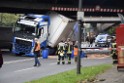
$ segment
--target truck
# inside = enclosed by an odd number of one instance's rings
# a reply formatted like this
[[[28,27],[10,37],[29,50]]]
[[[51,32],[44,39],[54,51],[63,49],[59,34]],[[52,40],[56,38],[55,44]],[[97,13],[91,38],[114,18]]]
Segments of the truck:
[[[12,50],[12,46],[13,32],[13,28],[11,27],[0,27],[0,49],[9,49],[10,52]]]
[[[124,31],[124,23],[121,23],[116,29],[116,56],[112,59],[117,61],[117,70],[119,70],[124,69],[124,37],[123,39]]]
[[[117,69],[118,71],[123,70],[124,70],[124,36],[123,38],[124,32],[124,16],[122,14],[118,14],[119,17],[121,22],[116,28],[115,33],[116,31],[116,34],[114,38],[114,42],[113,45],[114,43],[113,47],[114,46],[112,50],[113,51],[112,55],[113,53],[112,57],[113,55],[112,59],[113,57],[113,63],[116,63],[117,65]]]
[[[40,43],[41,49],[44,50],[48,48],[49,48],[49,51],[54,49],[61,40],[65,41],[73,29],[73,27],[75,23],[76,22],[72,19],[68,18],[67,17],[62,15],[55,12],[49,12],[49,13],[45,15],[33,14],[27,14],[20,17],[17,21],[16,28],[15,26],[14,32],[12,51],[15,54],[23,54],[27,56],[34,56],[33,49],[34,49],[35,41],[34,43],[34,38],[38,38]]]

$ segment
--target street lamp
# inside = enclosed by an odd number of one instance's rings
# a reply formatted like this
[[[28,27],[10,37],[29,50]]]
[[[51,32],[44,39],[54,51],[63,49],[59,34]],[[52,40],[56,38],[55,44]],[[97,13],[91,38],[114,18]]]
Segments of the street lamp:
[[[80,57],[81,53],[81,31],[82,33],[81,28],[82,18],[82,14],[84,13],[81,12],[82,8],[82,0],[79,0],[78,9],[77,15],[78,25],[78,32],[79,30],[78,37],[78,55],[77,60],[78,58],[77,63],[77,74],[81,74],[81,55]]]

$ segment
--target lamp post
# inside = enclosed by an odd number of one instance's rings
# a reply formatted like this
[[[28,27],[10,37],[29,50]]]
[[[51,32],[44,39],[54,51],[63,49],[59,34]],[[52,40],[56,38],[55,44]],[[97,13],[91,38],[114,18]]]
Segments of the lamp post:
[[[81,23],[82,17],[81,19],[82,15],[81,17],[82,13],[81,11],[82,9],[82,0],[79,0],[78,9],[77,15],[78,25],[78,32],[79,30],[78,37],[78,55],[77,60],[78,58],[77,63],[77,74],[81,74],[81,55],[80,57],[81,53],[81,31],[82,33],[81,28]]]

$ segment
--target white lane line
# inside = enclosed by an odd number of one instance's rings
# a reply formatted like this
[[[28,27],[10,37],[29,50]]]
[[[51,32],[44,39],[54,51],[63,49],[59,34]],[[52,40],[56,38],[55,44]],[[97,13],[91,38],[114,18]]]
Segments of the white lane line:
[[[31,68],[27,68],[19,70],[13,71],[16,72],[20,72],[30,70],[35,68],[33,67],[29,67]]]
[[[9,61],[5,61],[4,64],[9,64],[14,63],[27,61],[33,60],[35,59],[31,58],[29,59],[17,60]]]

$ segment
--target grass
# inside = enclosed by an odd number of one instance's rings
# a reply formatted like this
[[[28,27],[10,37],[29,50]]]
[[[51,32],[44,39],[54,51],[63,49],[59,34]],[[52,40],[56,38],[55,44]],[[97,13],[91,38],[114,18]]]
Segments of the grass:
[[[96,77],[98,74],[102,73],[106,70],[112,67],[112,65],[110,64],[102,64],[102,65],[87,67],[85,67],[81,68],[81,74],[77,75],[76,73],[76,69],[64,72],[54,75],[53,75],[46,77],[36,80],[31,81],[29,82],[25,82],[28,83],[80,83],[80,81],[88,79],[86,80],[89,80]]]

